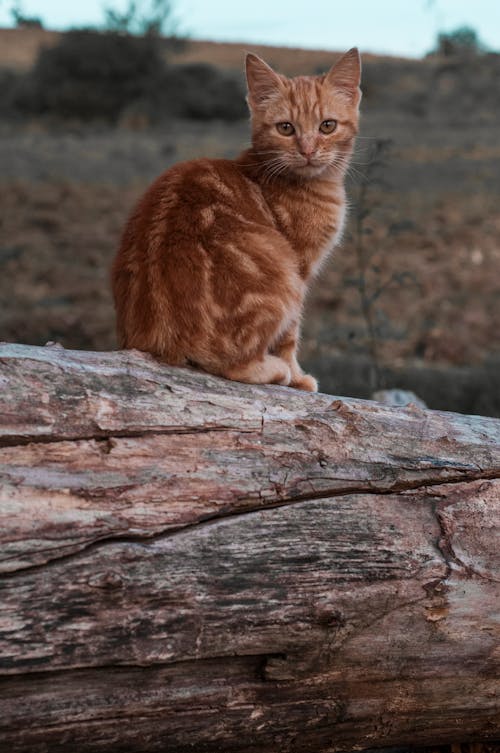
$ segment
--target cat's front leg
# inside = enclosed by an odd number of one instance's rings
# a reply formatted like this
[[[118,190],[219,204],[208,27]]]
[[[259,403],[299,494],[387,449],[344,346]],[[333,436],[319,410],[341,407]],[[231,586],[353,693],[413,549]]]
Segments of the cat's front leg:
[[[299,326],[298,322],[293,322],[280,336],[272,348],[272,353],[280,357],[289,365],[291,373],[291,380],[288,386],[307,391],[318,392],[318,382],[312,375],[304,373],[297,360],[297,352],[299,340]]]

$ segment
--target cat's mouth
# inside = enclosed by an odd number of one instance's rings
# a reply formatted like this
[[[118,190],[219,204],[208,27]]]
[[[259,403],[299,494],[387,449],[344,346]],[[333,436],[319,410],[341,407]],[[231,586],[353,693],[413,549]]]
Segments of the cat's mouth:
[[[326,165],[322,162],[309,158],[298,164],[294,166],[294,170],[296,170],[300,175],[314,176],[320,174],[325,169]]]

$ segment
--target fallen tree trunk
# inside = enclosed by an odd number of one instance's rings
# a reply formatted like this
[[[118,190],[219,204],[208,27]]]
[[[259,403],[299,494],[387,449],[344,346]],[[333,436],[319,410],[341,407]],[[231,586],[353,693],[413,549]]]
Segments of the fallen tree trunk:
[[[8,345],[0,346],[0,751],[18,752],[137,751],[264,753],[353,751],[373,746],[499,739],[499,637],[500,420],[456,415],[303,393],[280,387],[251,387],[186,370],[167,368],[136,352],[95,353]]]

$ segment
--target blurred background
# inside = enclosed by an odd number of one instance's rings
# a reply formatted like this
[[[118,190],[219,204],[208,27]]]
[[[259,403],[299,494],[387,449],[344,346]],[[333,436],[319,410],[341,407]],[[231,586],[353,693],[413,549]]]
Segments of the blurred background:
[[[222,0],[89,0],[82,6],[56,0],[0,0],[0,340],[39,344],[55,339],[68,348],[111,349],[116,347],[108,271],[127,215],[150,181],[174,162],[201,156],[233,157],[249,142],[243,71],[244,51],[254,51],[286,75],[313,74],[327,70],[340,53],[357,44],[363,55],[362,128],[347,185],[351,208],[344,241],[311,289],[304,324],[302,361],[319,379],[322,392],[367,397],[380,388],[398,387],[415,391],[432,408],[500,416],[500,4],[494,0],[359,0],[274,3],[262,0],[242,5]]]

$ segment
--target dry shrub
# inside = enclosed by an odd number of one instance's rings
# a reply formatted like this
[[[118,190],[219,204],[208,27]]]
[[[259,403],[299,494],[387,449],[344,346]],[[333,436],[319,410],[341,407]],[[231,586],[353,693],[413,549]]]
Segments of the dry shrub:
[[[216,119],[232,121],[247,117],[248,111],[245,102],[245,91],[242,79],[239,75],[229,72],[222,71],[212,65],[201,63],[193,63],[184,65],[172,66],[167,69],[159,95],[160,113],[201,120],[210,119]]]
[[[32,71],[24,76],[15,76],[6,72],[0,72],[0,84],[4,93],[1,109],[3,115],[33,115],[85,121],[101,120],[114,123],[130,112],[144,116],[148,122],[157,122],[169,117],[180,117],[198,119],[217,119],[233,121],[246,116],[242,76],[202,63],[172,66],[167,64],[161,40],[154,36],[139,37],[115,32],[98,32],[90,30],[74,30],[63,35],[57,45],[42,50]]]
[[[165,64],[155,39],[150,37],[136,37],[114,33],[100,33],[93,31],[79,30],[66,33],[55,47],[42,49],[31,74],[31,93],[25,107],[39,113],[48,113],[64,118],[115,120],[126,105],[154,87],[164,73]]]

